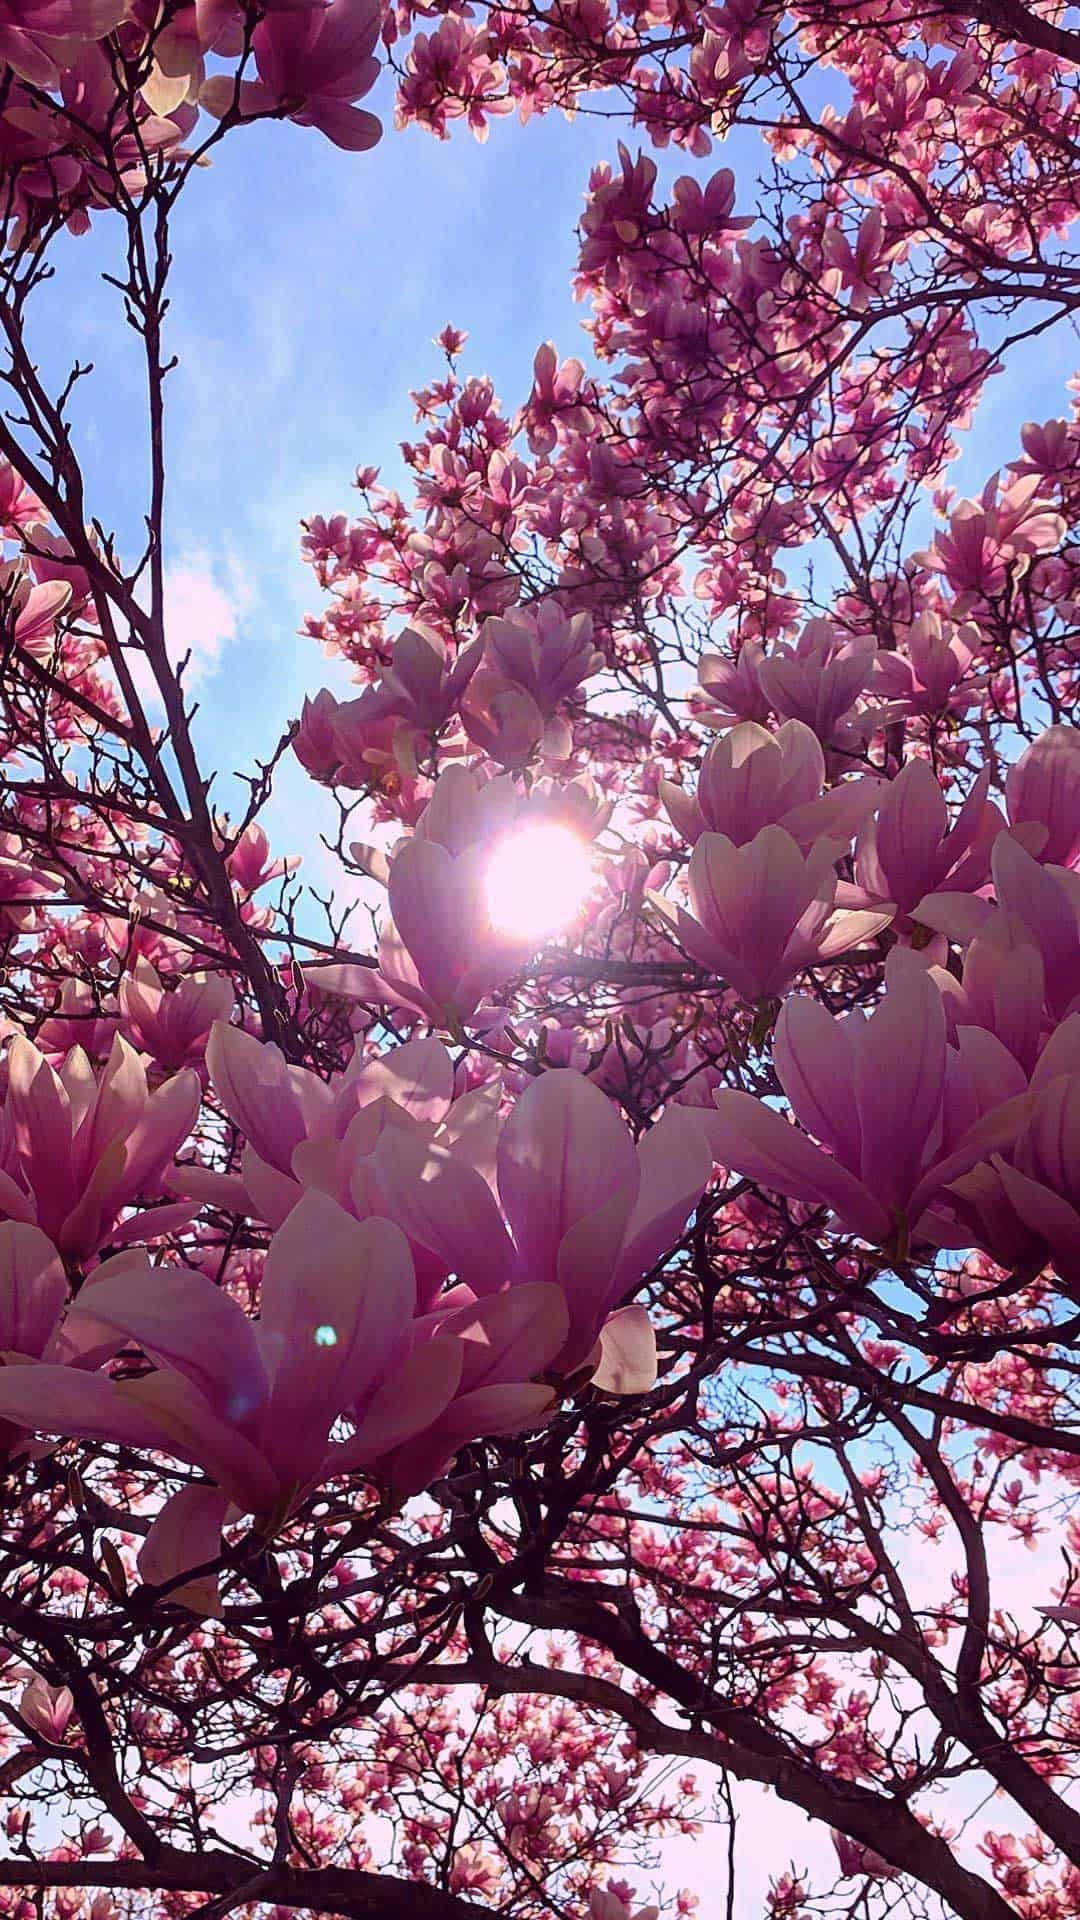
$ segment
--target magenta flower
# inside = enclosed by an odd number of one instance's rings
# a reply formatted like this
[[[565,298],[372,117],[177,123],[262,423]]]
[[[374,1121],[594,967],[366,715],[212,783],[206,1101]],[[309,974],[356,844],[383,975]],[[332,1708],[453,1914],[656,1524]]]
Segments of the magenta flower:
[[[497,1122],[497,1087],[490,1085],[453,1100],[454,1069],[446,1049],[435,1039],[414,1039],[366,1062],[359,1050],[349,1068],[326,1084],[309,1071],[289,1065],[276,1045],[259,1042],[236,1027],[220,1024],[213,1029],[206,1060],[217,1099],[246,1139],[242,1157],[243,1207],[277,1228],[313,1184],[359,1218],[391,1214],[378,1183],[373,1156],[383,1128],[393,1128],[396,1137],[415,1129],[423,1139],[454,1147],[481,1165],[493,1163]],[[421,1304],[425,1306],[442,1283],[447,1270],[414,1244]]]
[[[457,1376],[448,1362],[441,1389],[428,1379],[425,1398],[410,1401],[400,1376],[406,1364],[417,1290],[405,1237],[387,1220],[356,1222],[322,1194],[310,1193],[276,1235],[265,1261],[257,1328],[234,1301],[196,1270],[158,1268],[131,1256],[112,1262],[85,1287],[76,1309],[143,1349],[156,1371],[133,1382],[45,1362],[0,1369],[0,1415],[42,1433],[104,1439],[167,1454],[204,1470],[225,1500],[267,1522],[280,1520],[304,1489],[319,1481],[330,1453],[330,1429],[348,1410],[366,1403],[367,1414],[386,1387],[401,1398],[401,1439],[432,1418],[454,1391]]]
[[[717,1161],[789,1199],[830,1207],[844,1226],[872,1244],[902,1248],[917,1236],[926,1208],[946,1183],[1015,1135],[1020,1116],[1010,1096],[1024,1092],[1024,1075],[999,1042],[979,1029],[965,1031],[960,1049],[948,1049],[941,995],[915,957],[905,953],[885,996],[868,1020],[857,1013],[834,1020],[817,1001],[798,995],[784,1004],[773,1042],[775,1070],[800,1128],[747,1093],[723,1089],[714,1095],[718,1118],[710,1137]]]
[[[1080,1015],[1078,1011],[1065,1020],[1050,1038],[1031,1075],[1030,1090],[1015,1137],[951,1180],[934,1208],[959,1226],[965,1244],[979,1245],[1004,1267],[1051,1263],[1072,1287],[1080,1283]],[[955,1244],[955,1236],[945,1233],[946,1244]]]
[[[423,1430],[394,1448],[384,1467],[394,1486],[402,1492],[419,1491],[445,1469],[459,1450],[470,1441],[510,1434],[541,1424],[557,1398],[553,1386],[535,1377],[552,1366],[566,1342],[570,1318],[561,1289],[549,1282],[526,1282],[508,1291],[430,1316],[427,1330],[434,1336],[416,1349],[415,1363],[420,1367],[447,1348],[459,1354],[459,1374],[453,1396]],[[344,1443],[338,1467],[352,1462],[357,1447],[371,1449],[370,1424],[361,1422],[356,1441]]]
[[[68,1688],[51,1686],[39,1676],[34,1676],[25,1687],[19,1700],[18,1711],[25,1724],[44,1739],[55,1744],[63,1743],[74,1709],[73,1695]]]
[[[770,703],[761,685],[760,670],[765,656],[763,644],[757,640],[747,640],[741,647],[733,663],[716,653],[703,653],[698,668],[698,677],[702,695],[716,711],[704,713],[702,717],[709,726],[723,727],[742,721],[765,722],[770,715]]]
[[[1027,1074],[1033,1069],[1042,1042],[1044,1022],[1045,974],[1041,953],[1029,929],[1018,916],[999,909],[987,916],[965,953],[961,982],[943,966],[930,969],[942,995],[952,1038],[961,1027],[980,1027],[997,1036]]]
[[[117,994],[128,1039],[161,1067],[170,1070],[201,1065],[211,1027],[217,1020],[228,1021],[234,1005],[234,991],[226,975],[186,974],[170,991],[166,991],[155,969],[145,958],[137,957],[132,973],[121,980]]]
[[[438,1027],[468,1020],[485,996],[511,976],[527,960],[531,942],[493,927],[485,886],[489,849],[482,844],[455,856],[437,842],[414,836],[394,855],[387,889],[393,928],[384,927],[379,949],[379,971],[394,995],[422,1012]],[[402,965],[401,948],[412,966]]]
[[[379,119],[352,104],[373,87],[379,68],[373,53],[381,24],[377,0],[332,0],[329,6],[290,6],[269,9],[256,28],[252,39],[259,79],[240,84],[238,101],[243,114],[283,112],[300,125],[315,126],[338,146],[355,152],[371,148],[381,136]],[[201,88],[200,103],[219,118],[232,107],[235,89],[233,77],[215,74]]]
[[[176,1224],[170,1208],[117,1227],[121,1213],[141,1197],[159,1194],[172,1158],[192,1128],[201,1102],[198,1075],[185,1070],[150,1093],[142,1059],[117,1034],[106,1066],[96,1078],[80,1048],[72,1050],[57,1073],[26,1038],[14,1038],[8,1056],[8,1089],[0,1123],[0,1216],[38,1224],[63,1254],[85,1260],[104,1244]]]
[[[863,826],[855,849],[855,888],[841,887],[839,897],[853,905],[868,906],[891,900],[902,916],[910,916],[925,897],[943,888],[963,892],[976,890],[988,881],[992,843],[1004,824],[999,811],[986,800],[990,776],[987,768],[979,775],[951,827],[945,797],[928,761],[914,758],[883,788],[876,818]]]
[[[823,751],[815,734],[798,720],[788,721],[773,733],[752,722],[739,723],[709,747],[701,766],[696,796],[665,780],[659,782],[660,797],[675,829],[692,845],[706,831],[723,834],[740,848],[767,826],[780,825],[793,837],[805,855],[819,838],[835,839],[837,856],[872,810],[885,783],[869,778],[843,783],[823,794],[826,770]]]
[[[488,618],[482,632],[486,664],[499,678],[529,694],[546,720],[577,688],[604,668],[604,655],[593,643],[591,615],[583,612],[569,617],[555,600],[548,599],[527,610],[520,610],[506,616]]]
[[[891,904],[879,911],[849,912],[835,909],[837,846],[821,841],[806,856],[783,826],[768,826],[740,849],[722,834],[706,832],[697,840],[689,865],[690,913],[654,892],[649,898],[672,927],[683,949],[702,966],[720,976],[747,1002],[753,1005],[780,994],[806,968],[834,958],[881,931],[894,916]]]
[[[452,657],[444,641],[438,635],[419,625],[405,628],[394,643],[391,665],[385,670],[378,684],[367,689],[355,704],[358,720],[369,721],[398,717],[425,734],[436,732],[453,715],[479,663],[483,649],[480,641],[474,641]]]
[[[530,692],[482,666],[475,676],[462,704],[462,720],[469,741],[500,767],[514,771],[524,769],[540,749],[545,737],[544,715]],[[568,740],[563,747],[563,758],[569,750]]]
[[[1007,830],[996,835],[991,858],[991,869],[998,906],[1024,924],[1043,963],[1046,1004],[1053,1020],[1062,1020],[1080,999],[1080,874],[1062,867],[1041,866]],[[963,946],[985,929],[995,910],[990,900],[942,890],[917,903],[913,917]]]
[[[527,1280],[555,1283],[566,1298],[570,1327],[552,1363],[559,1373],[587,1364],[609,1313],[677,1239],[710,1178],[711,1158],[701,1118],[692,1109],[672,1107],[635,1147],[616,1107],[594,1084],[572,1069],[553,1069],[532,1081],[500,1132],[495,1193],[475,1169],[446,1149],[411,1137],[385,1135],[376,1150],[379,1183],[392,1215],[412,1238],[438,1256],[475,1293],[484,1298]],[[625,1333],[648,1340],[644,1372],[652,1362],[651,1338],[636,1320]]]
[[[825,746],[847,738],[840,730],[860,695],[871,682],[877,654],[872,638],[861,634],[845,638],[821,619],[808,622],[794,647],[783,643],[762,659],[758,667],[758,679],[768,703],[777,716],[801,720]]]
[[[215,1557],[229,1507],[254,1515],[263,1531],[277,1528],[305,1494],[323,1482],[359,1471],[381,1472],[402,1492],[421,1487],[468,1439],[514,1431],[540,1421],[556,1397],[551,1385],[533,1380],[564,1347],[570,1318],[561,1290],[552,1283],[524,1286],[498,1300],[473,1301],[415,1323],[416,1281],[405,1235],[387,1219],[355,1220],[324,1193],[308,1192],[273,1238],[263,1269],[258,1324],[199,1271],[151,1267],[132,1255],[112,1261],[88,1282],[68,1323],[87,1317],[90,1333],[107,1330],[142,1349],[155,1370],[133,1381],[34,1359],[0,1368],[0,1417],[40,1433],[102,1440],[167,1455],[205,1472],[207,1484],[185,1487],[162,1508],[139,1558],[144,1577],[160,1585]],[[214,1594],[197,1581],[177,1590],[187,1603],[212,1611]],[[330,1438],[342,1418],[354,1427],[347,1441]]]
[[[910,714],[933,718],[950,713],[964,713],[974,704],[985,681],[985,675],[972,675],[969,670],[981,651],[981,637],[977,626],[968,623],[950,631],[936,614],[923,614],[913,621],[905,636],[902,649],[878,652],[872,689],[890,701],[897,716]]]
[[[127,0],[0,0],[0,63],[10,66],[19,77],[40,88],[53,88],[58,84],[60,69],[65,63],[65,48],[58,43],[70,39],[97,39],[114,30],[126,12]]]

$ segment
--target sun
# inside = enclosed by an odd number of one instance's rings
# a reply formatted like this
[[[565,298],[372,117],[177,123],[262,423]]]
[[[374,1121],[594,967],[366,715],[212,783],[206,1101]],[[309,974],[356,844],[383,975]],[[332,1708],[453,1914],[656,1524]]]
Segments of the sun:
[[[584,900],[592,880],[591,848],[569,828],[556,824],[537,824],[525,828],[501,841],[494,849],[486,872],[486,895],[491,924],[500,931],[535,940],[556,932],[574,919]]]

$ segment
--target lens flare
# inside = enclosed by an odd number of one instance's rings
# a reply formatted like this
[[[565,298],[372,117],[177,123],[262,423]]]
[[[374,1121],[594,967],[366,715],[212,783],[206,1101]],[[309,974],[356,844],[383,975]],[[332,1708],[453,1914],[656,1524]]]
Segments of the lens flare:
[[[536,940],[558,931],[576,917],[593,879],[589,847],[567,827],[554,824],[536,824],[506,838],[494,850],[486,874],[487,907],[493,926],[502,932]]]

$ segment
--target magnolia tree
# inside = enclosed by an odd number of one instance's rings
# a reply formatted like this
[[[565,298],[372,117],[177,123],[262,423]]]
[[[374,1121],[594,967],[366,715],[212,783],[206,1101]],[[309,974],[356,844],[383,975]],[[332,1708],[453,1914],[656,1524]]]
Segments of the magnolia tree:
[[[0,1911],[19,1918],[325,1913],[393,1920],[643,1920],[736,1908],[742,1806],[761,1788],[827,1836],[811,1873],[770,1839],[770,1914],[1066,1920],[1080,1908],[1080,1619],[1077,1338],[1080,1333],[1080,411],[1026,425],[976,499],[957,499],[948,474],[987,383],[1076,306],[1080,33],[1058,6],[975,0],[952,12],[853,3],[387,8],[368,0],[0,0],[2,700],[0,1244],[0,1779],[6,1823]],[[220,140],[286,117],[356,155],[380,132],[366,108],[380,34],[404,126],[572,110],[628,120],[646,146],[684,148],[683,175],[623,145],[591,175],[579,238],[588,363],[539,345],[530,387],[507,413],[448,326],[401,495],[361,467],[358,511],[307,522],[303,551],[326,598],[310,633],[354,671],[354,699],[318,690],[247,780],[240,817],[220,813],[163,607],[169,218]],[[96,517],[69,412],[84,367],[54,391],[40,372],[33,325],[59,239],[95,222],[121,238],[118,310],[145,350],[150,484],[139,552]],[[328,791],[341,883],[319,904],[260,821],[286,754]],[[664,1885],[662,1840],[715,1823],[696,1890]],[[761,179],[716,167],[713,145],[740,124],[760,137]]]

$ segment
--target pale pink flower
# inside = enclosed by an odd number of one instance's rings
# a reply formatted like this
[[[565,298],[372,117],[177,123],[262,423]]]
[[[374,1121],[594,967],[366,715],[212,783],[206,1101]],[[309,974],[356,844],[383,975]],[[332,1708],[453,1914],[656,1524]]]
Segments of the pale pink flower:
[[[26,1724],[45,1739],[54,1744],[63,1743],[74,1709],[73,1695],[68,1688],[51,1686],[41,1677],[35,1676],[24,1689],[19,1701],[18,1711]]]
[[[884,784],[870,777],[843,783],[823,793],[826,772],[824,754],[816,736],[799,721],[791,720],[771,732],[753,722],[740,723],[711,745],[703,759],[695,795],[663,779],[659,784],[659,795],[676,830],[692,845],[706,831],[724,834],[735,846],[743,846],[767,825],[785,827],[805,854],[819,838],[833,839],[839,853],[875,806]]]
[[[836,910],[836,846],[827,841],[816,844],[806,856],[785,828],[768,825],[740,848],[722,834],[705,832],[698,838],[688,866],[690,913],[658,893],[650,896],[685,950],[701,966],[720,976],[747,1002],[755,1004],[781,994],[803,970],[844,953],[885,928],[894,915],[890,904],[880,911],[852,912]]]
[[[150,1093],[141,1058],[117,1034],[107,1064],[96,1076],[81,1049],[72,1049],[57,1072],[29,1041],[20,1035],[12,1041],[8,1056],[8,1088],[0,1122],[0,1215],[38,1224],[63,1253],[77,1259],[90,1257],[102,1244],[172,1225],[179,1216],[165,1208],[118,1227],[119,1216],[137,1200],[161,1193],[172,1158],[194,1125],[200,1102],[199,1078],[191,1070],[180,1073]]]

